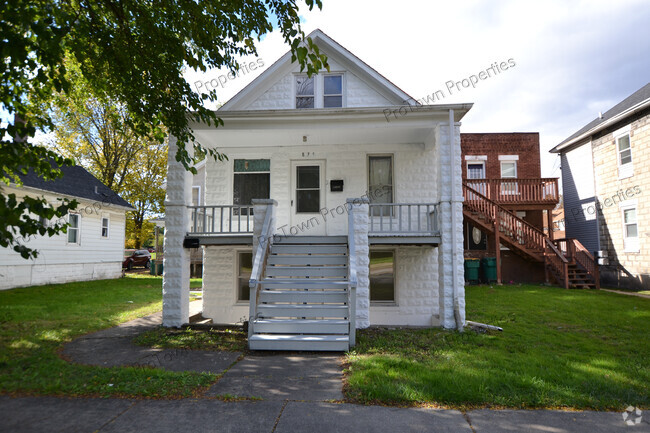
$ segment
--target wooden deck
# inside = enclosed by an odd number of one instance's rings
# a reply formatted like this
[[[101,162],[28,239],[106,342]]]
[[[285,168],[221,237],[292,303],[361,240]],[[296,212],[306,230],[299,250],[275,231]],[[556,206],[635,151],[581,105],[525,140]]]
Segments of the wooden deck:
[[[553,209],[559,201],[558,178],[515,178],[509,179],[500,178],[496,179],[464,179],[463,184],[480,193],[488,199],[501,206],[507,209],[530,210],[536,210]]]

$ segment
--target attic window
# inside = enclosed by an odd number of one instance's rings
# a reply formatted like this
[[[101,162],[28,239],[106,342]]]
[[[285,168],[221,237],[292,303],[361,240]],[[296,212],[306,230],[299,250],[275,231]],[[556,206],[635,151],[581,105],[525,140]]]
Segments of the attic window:
[[[305,75],[300,75],[296,77],[296,108],[301,109],[314,108],[315,96],[315,88],[314,77],[309,78]]]
[[[338,107],[342,107],[342,75],[338,74],[339,75],[327,75],[323,77],[324,82],[324,86],[323,105],[325,108]]]

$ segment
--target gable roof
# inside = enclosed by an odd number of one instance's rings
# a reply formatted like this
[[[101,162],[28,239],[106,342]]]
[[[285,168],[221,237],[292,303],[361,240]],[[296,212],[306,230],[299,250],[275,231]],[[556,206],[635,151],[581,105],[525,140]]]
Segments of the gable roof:
[[[24,186],[68,196],[76,197],[100,202],[104,204],[110,204],[127,208],[130,210],[134,208],[126,201],[91,174],[81,166],[64,166],[58,168],[62,171],[63,176],[54,180],[47,181],[40,177],[31,169],[25,174],[19,173],[18,176],[21,180]]]
[[[600,117],[595,119],[573,134],[549,151],[556,154],[563,149],[607,127],[628,117],[641,110],[650,106],[650,82],[640,89],[604,113]]]
[[[361,78],[369,85],[396,105],[402,105],[413,98],[389,80],[319,29],[315,29],[308,35],[323,53],[340,63],[353,73]],[[242,110],[257,97],[265,92],[292,68],[291,52],[288,51],[247,86],[239,92],[221,107],[218,111],[227,111]]]

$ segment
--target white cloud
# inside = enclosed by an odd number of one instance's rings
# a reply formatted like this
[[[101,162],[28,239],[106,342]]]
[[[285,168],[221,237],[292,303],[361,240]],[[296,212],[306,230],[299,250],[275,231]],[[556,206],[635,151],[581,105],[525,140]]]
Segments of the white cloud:
[[[549,149],[596,117],[599,111],[605,111],[650,81],[650,11],[645,0],[597,1],[593,0],[573,1],[474,0],[461,2],[417,1],[323,0],[323,10],[302,8],[303,27],[306,32],[319,28],[415,98],[420,98],[444,87],[447,80],[460,80],[487,68],[493,63],[514,59],[516,66],[446,99],[442,102],[474,102],[474,107],[464,120],[462,130],[466,132],[540,132],[543,175],[559,176],[559,170],[552,171],[557,158],[547,153]],[[277,31],[259,43],[259,54],[267,68],[288,49]],[[262,71],[258,70],[228,83],[218,94],[223,103]],[[224,72],[208,72],[202,78],[209,79]],[[188,74],[188,81],[200,79]]]

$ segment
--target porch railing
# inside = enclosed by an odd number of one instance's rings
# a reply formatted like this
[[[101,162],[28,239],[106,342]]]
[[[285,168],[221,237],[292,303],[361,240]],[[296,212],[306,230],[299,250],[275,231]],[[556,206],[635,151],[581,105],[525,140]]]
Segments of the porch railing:
[[[196,235],[221,234],[253,234],[253,206],[229,205],[213,205],[211,206],[189,206],[191,213],[189,233]]]
[[[502,205],[535,204],[557,204],[559,200],[558,178],[487,178],[485,179],[464,179],[464,184],[485,196],[489,199]]]
[[[434,235],[439,233],[437,213],[438,211],[438,204],[434,203],[371,203],[369,206],[369,234],[374,235]]]

